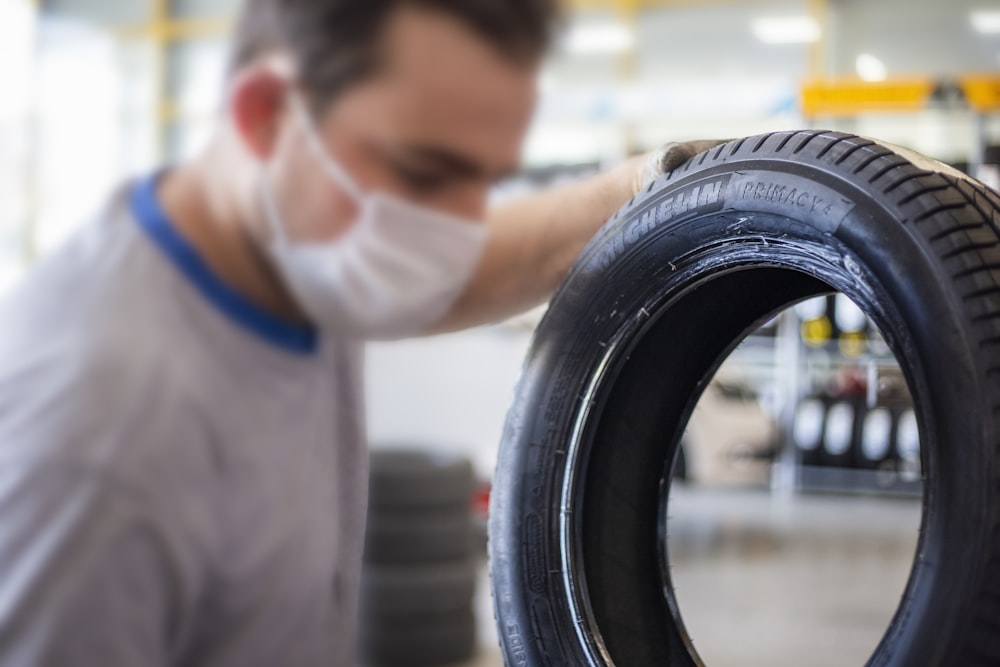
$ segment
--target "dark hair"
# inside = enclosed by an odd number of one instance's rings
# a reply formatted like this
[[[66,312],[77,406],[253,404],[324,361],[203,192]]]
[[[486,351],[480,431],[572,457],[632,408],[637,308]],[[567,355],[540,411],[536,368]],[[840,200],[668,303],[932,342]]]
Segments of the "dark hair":
[[[246,0],[235,32],[230,72],[267,53],[280,50],[290,53],[296,62],[301,83],[316,105],[321,108],[346,87],[369,74],[376,64],[381,33],[393,12],[402,6],[416,6],[445,12],[463,22],[511,59],[528,61],[542,56],[548,48],[559,19],[559,0]]]

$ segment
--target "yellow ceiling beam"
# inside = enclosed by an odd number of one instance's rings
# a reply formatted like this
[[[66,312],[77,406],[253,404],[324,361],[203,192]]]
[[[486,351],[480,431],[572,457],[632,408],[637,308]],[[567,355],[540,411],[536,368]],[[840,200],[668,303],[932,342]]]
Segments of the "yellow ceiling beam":
[[[960,78],[960,85],[970,108],[979,113],[995,113],[1000,112],[1000,76],[987,74],[967,75]]]
[[[642,0],[612,0],[612,5],[616,12],[623,16],[633,16],[641,7]]]
[[[601,10],[621,10],[622,6],[627,6],[630,10],[635,11],[649,8],[680,7],[746,4],[759,5],[761,0],[564,0],[564,6],[568,9],[574,11]]]
[[[226,18],[204,18],[202,19],[172,19],[164,21],[154,21],[144,24],[123,27],[115,29],[115,34],[122,39],[151,40],[167,42],[216,37],[220,37],[229,33],[233,24],[233,20]]]
[[[936,82],[928,77],[911,77],[878,82],[867,82],[852,78],[826,79],[806,82],[801,89],[803,115],[807,117],[851,117],[866,113],[885,112],[911,112],[925,109],[936,87]]]

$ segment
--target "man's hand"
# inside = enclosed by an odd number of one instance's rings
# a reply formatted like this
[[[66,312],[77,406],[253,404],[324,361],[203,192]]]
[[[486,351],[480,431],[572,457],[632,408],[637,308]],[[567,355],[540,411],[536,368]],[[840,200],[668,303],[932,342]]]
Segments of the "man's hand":
[[[726,143],[729,140],[698,140],[685,142],[670,142],[647,154],[641,162],[642,170],[635,182],[634,194],[638,194],[648,188],[655,180],[679,167],[692,157]]]

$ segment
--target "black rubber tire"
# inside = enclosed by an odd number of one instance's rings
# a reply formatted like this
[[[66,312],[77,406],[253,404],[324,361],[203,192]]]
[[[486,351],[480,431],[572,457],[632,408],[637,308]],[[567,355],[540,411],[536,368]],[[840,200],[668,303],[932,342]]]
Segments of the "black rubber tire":
[[[385,566],[365,565],[361,579],[361,595],[362,617],[375,619],[457,611],[469,607],[475,595],[477,574],[475,562],[468,559],[454,562],[434,563],[427,565]]]
[[[371,455],[369,505],[374,509],[420,509],[469,507],[475,488],[475,477],[471,461],[454,455],[437,453],[410,448],[395,447],[373,450]]]
[[[720,362],[746,334],[788,305],[818,294],[845,293],[873,319],[903,366],[919,417],[924,491],[922,527],[914,565],[898,611],[868,664],[897,667],[1000,665],[1000,253],[1000,196],[945,166],[873,140],[831,132],[780,132],[731,142],[698,157],[657,182],[615,216],[589,246],[558,293],[537,332],[506,425],[492,497],[490,533],[491,571],[501,644],[508,665],[700,665],[676,603],[665,554],[665,514],[674,453],[692,408]]]
[[[476,653],[476,626],[474,614],[471,608],[450,613],[416,616],[390,623],[371,624],[362,628],[359,637],[359,653],[362,664],[368,667],[429,667],[452,664],[470,659]]]
[[[383,564],[427,563],[468,559],[473,557],[475,550],[475,536],[473,519],[470,506],[458,509],[421,512],[370,513],[368,517],[364,558],[367,563]]]

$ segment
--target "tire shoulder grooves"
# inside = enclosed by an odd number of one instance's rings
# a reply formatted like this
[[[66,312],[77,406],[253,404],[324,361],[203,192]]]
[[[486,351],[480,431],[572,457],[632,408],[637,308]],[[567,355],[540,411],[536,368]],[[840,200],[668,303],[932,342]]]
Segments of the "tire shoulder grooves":
[[[961,210],[969,207],[969,203],[963,202],[962,203],[940,204],[927,210],[913,218],[913,223],[918,223],[937,215],[947,212]],[[970,223],[951,228],[929,237],[930,242],[935,242],[959,231],[966,231],[971,229],[983,227],[985,223]]]
[[[852,139],[857,138],[857,135],[850,134],[845,136],[837,137],[827,143],[827,145],[816,155],[817,159],[823,159],[828,153],[831,150],[835,147]],[[856,145],[848,154],[859,148]],[[839,164],[838,160],[837,164]]]

